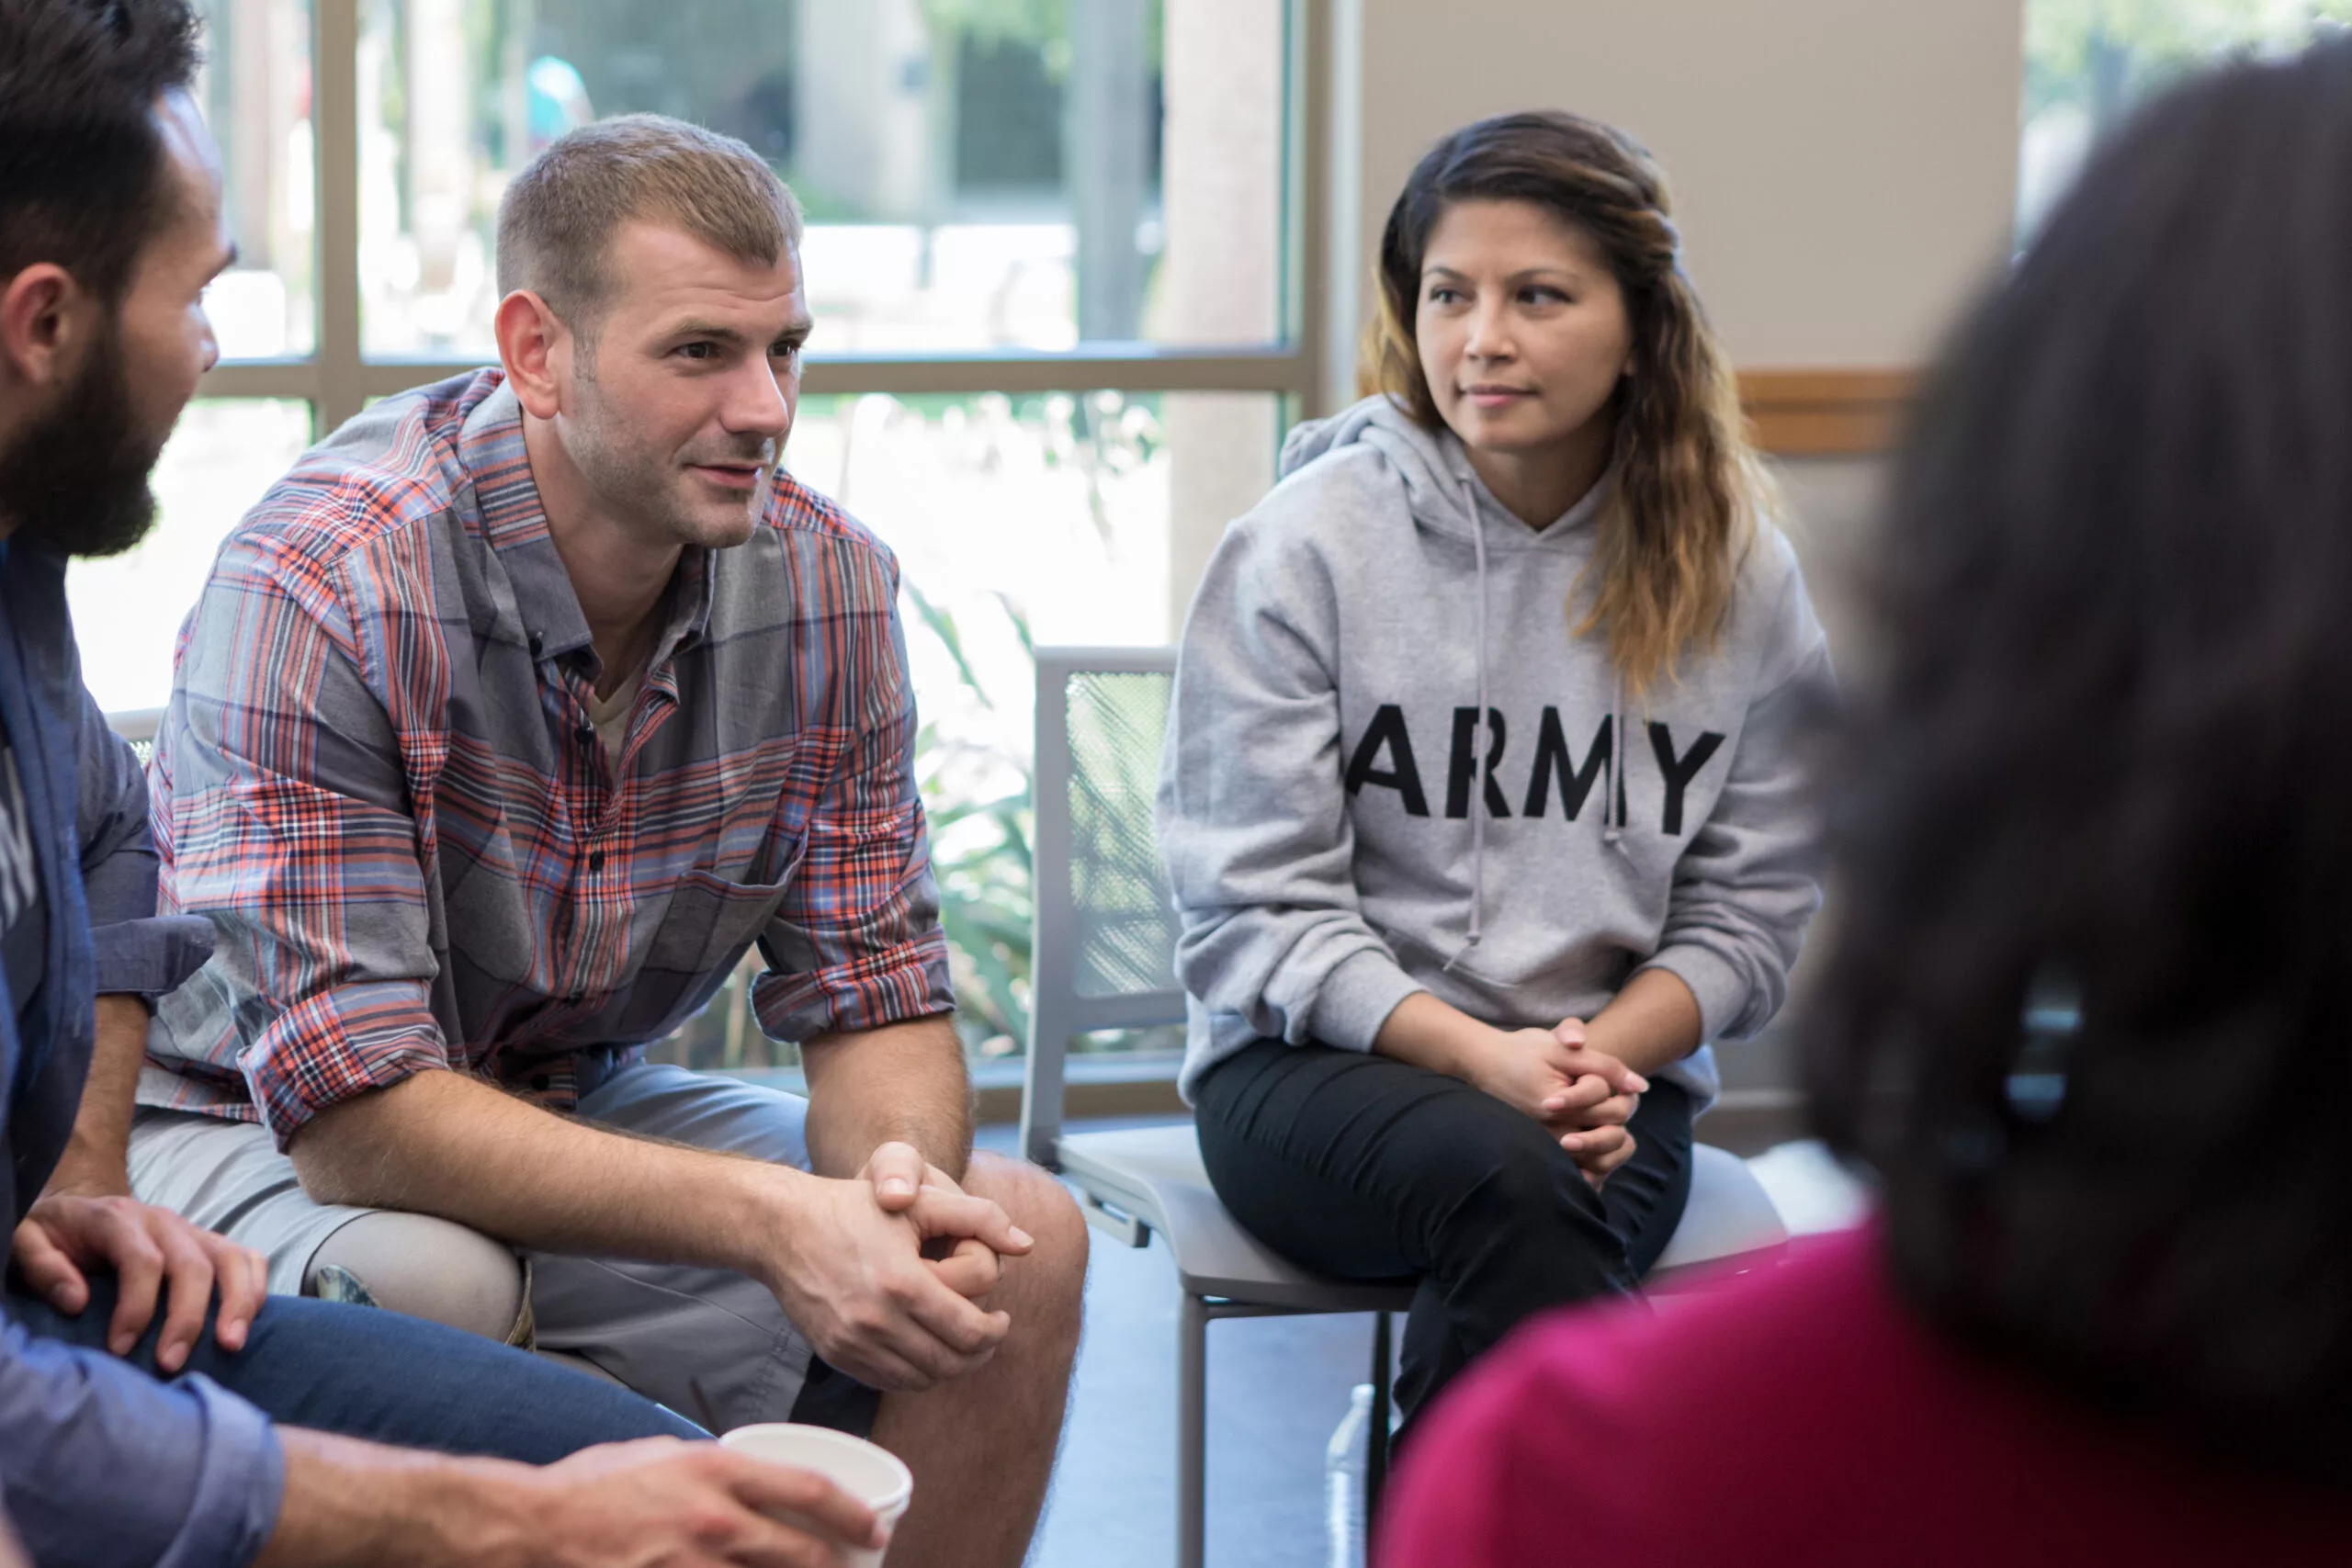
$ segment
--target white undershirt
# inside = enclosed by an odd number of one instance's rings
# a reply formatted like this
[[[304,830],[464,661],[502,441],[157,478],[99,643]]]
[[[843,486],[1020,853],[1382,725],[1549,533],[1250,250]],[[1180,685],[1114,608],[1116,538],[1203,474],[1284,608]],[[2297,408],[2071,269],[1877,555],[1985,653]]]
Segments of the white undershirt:
[[[644,675],[641,667],[616,688],[609,698],[597,698],[592,689],[588,704],[589,714],[614,772],[617,774],[622,750],[627,739],[628,721]]]

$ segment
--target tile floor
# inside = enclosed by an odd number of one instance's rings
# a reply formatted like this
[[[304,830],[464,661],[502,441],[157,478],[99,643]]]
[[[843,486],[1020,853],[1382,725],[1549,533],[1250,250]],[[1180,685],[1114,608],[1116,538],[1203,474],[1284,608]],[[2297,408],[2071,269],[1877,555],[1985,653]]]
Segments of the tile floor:
[[[1079,1361],[1070,1425],[1033,1568],[1162,1568],[1173,1562],[1176,1297],[1174,1272],[1164,1248],[1125,1249],[1097,1235],[1088,1289],[1088,1333]],[[1366,1381],[1372,1329],[1369,1316],[1236,1319],[1210,1327],[1208,1562],[1211,1568],[1318,1568],[1329,1561],[1323,1504],[1325,1448],[1356,1383]],[[1852,1183],[1814,1145],[1790,1144],[1751,1162],[1793,1230],[1814,1232],[1850,1222],[1860,1200]],[[982,1145],[1011,1152],[1012,1128],[985,1128]]]

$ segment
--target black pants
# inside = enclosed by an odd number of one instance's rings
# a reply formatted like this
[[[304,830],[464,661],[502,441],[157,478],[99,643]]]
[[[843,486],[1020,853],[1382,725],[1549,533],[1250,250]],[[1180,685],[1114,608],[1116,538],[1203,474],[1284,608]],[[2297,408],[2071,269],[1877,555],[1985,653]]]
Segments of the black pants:
[[[1379,1055],[1262,1040],[1213,1068],[1197,1090],[1197,1127],[1206,1169],[1226,1208],[1258,1237],[1304,1268],[1349,1280],[1419,1278],[1419,1286],[1405,1333],[1397,1399],[1408,1421],[1437,1391],[1523,1320],[1547,1307],[1630,1292],[1666,1247],[1688,1201],[1691,1164],[1691,1100],[1680,1087],[1654,1079],[1631,1124],[1638,1151],[1596,1191],[1541,1123],[1461,1081]]]

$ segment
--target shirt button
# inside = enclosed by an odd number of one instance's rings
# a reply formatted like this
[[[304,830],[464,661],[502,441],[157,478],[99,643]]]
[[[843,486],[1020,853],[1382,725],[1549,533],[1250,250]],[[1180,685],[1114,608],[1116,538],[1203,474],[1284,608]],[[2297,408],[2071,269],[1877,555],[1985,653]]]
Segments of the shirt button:
[[[582,722],[576,727],[574,733],[576,739],[584,744],[594,742],[596,738],[596,732],[593,724]]]
[[[535,659],[542,655],[544,648],[544,639],[540,634],[531,633],[528,638],[529,650]]]
[[[577,1007],[582,1004],[585,999],[584,993],[575,993],[569,995],[566,998],[567,1005]]]
[[[530,1081],[533,1090],[545,1091],[549,1089],[551,1081],[549,1075],[542,1073],[533,1075]]]
[[[605,863],[605,856],[604,852],[599,851],[592,852],[588,859],[588,868],[592,873],[601,871]]]

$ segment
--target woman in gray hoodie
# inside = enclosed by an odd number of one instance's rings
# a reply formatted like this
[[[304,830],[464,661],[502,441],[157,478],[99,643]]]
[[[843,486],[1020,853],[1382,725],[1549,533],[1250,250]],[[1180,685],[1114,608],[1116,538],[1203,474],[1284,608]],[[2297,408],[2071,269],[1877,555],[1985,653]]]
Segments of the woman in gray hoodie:
[[[1398,1394],[1408,1414],[1523,1318],[1545,1306],[1632,1289],[1671,1235],[1688,1191],[1691,1123],[1717,1089],[1710,1040],[1751,1035],[1775,1014],[1819,890],[1818,852],[1793,722],[1829,691],[1829,658],[1791,550],[1766,515],[1767,487],[1745,442],[1735,386],[1682,271],[1661,176],[1645,152],[1611,130],[1559,112],[1500,116],[1455,131],[1423,159],[1389,216],[1381,254],[1376,396],[1292,434],[1274,491],[1227,531],[1195,598],[1182,642],[1159,813],[1182,933],[1177,965],[1192,1002],[1184,1076],[1211,1179],[1238,1219],[1301,1265],[1340,1278],[1419,1277]]]

